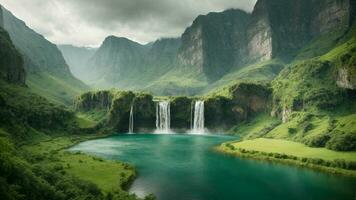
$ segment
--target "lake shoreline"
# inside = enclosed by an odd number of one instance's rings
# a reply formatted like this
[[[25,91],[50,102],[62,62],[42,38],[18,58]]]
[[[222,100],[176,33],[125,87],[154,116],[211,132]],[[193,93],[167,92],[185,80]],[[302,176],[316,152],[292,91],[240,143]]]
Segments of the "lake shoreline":
[[[250,159],[267,162],[276,163],[280,163],[292,166],[295,166],[309,169],[325,173],[332,175],[336,175],[348,177],[356,178],[356,170],[349,170],[340,168],[330,167],[325,166],[311,163],[304,161],[304,158],[301,158],[284,154],[274,154],[278,157],[270,156],[268,152],[256,151],[250,151],[245,149],[237,148],[231,148],[230,143],[228,142],[215,147],[214,150],[219,153],[246,159]]]
[[[84,171],[83,167],[74,166],[73,164],[67,165],[63,164],[65,171],[74,175],[83,180],[89,181],[97,185],[105,193],[117,192],[118,191],[127,193],[123,195],[129,195],[129,189],[137,177],[137,172],[136,167],[125,162],[116,160],[114,161],[100,158],[100,157],[83,152],[67,151],[71,148],[83,142],[109,137],[117,135],[116,133],[112,134],[93,134],[71,135],[57,135],[44,139],[40,139],[21,145],[21,148],[35,155],[41,156],[50,151],[55,159],[57,161],[46,161],[46,164],[54,164],[59,162],[64,163],[65,161],[78,162],[86,168],[98,168],[98,166],[107,167],[107,172],[116,178],[117,185],[111,189],[103,189],[103,185],[113,184],[96,177],[87,179],[83,174],[77,173],[75,171]],[[49,143],[53,143],[57,144],[49,147]],[[48,147],[49,149],[45,151],[43,147]],[[101,174],[100,170],[96,170]]]

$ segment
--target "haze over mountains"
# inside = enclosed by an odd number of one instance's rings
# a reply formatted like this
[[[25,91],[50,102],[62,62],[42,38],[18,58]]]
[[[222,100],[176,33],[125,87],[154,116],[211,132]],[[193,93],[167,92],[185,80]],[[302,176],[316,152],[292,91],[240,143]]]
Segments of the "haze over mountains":
[[[62,45],[56,46],[31,29],[5,9],[1,9],[3,13],[2,21],[4,29],[8,32],[15,46],[22,54],[27,75],[27,83],[33,91],[42,94],[56,102],[71,102],[74,96],[89,88],[81,80],[93,88],[115,88],[150,92],[156,95],[195,95],[219,92],[224,88],[240,82],[250,82],[266,84],[273,80],[288,63],[295,59],[305,59],[320,55],[331,49],[334,45],[324,46],[317,51],[315,46],[311,46],[316,39],[329,34],[333,34],[335,38],[342,38],[355,20],[355,3],[350,0],[315,0],[311,1],[303,0],[294,1],[290,0],[258,0],[251,14],[235,8],[221,12],[198,16],[184,32],[180,38],[162,38],[150,43],[143,45],[126,38],[109,35],[98,49]]]
[[[9,11],[2,7],[1,7],[3,27],[8,33],[15,47],[22,55],[27,78],[26,83],[33,91],[46,97],[55,102],[62,103],[72,103],[74,96],[90,88],[72,75],[68,66],[57,46],[47,40],[41,35],[37,33],[30,28],[22,21],[18,19]],[[25,76],[25,70],[22,76]]]
[[[299,51],[315,38],[325,34],[338,31],[343,32],[351,25],[355,14],[354,3],[350,0],[312,0],[276,0],[272,1],[264,0],[258,0],[252,13],[248,13],[238,9],[232,9],[219,13],[211,13],[199,16],[195,19],[191,26],[187,28],[180,38],[164,38],[146,45],[142,45],[126,38],[111,36],[107,37],[92,57],[87,60],[84,68],[83,61],[78,62],[75,58],[89,58],[84,56],[72,56],[77,54],[73,50],[61,49],[71,68],[78,74],[78,78],[94,87],[103,88],[117,87],[123,89],[128,89],[148,91],[158,95],[192,95],[210,92],[234,82],[247,77],[247,81],[268,82],[276,76],[283,66],[298,55]],[[235,80],[231,80],[231,74],[234,74]],[[260,62],[272,61],[272,63],[260,63]],[[256,70],[256,63],[260,64]],[[75,71],[78,67],[81,71]],[[83,50],[78,48],[78,52]]]

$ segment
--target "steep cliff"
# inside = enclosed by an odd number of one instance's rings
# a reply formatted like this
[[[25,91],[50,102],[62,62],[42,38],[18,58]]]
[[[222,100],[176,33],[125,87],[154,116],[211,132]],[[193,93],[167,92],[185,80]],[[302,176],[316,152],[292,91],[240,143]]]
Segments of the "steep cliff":
[[[59,49],[53,44],[27,26],[24,22],[15,17],[11,12],[3,8],[4,25],[4,29],[8,32],[13,43],[16,48],[21,54],[24,60],[25,68],[28,76],[26,83],[31,89],[33,91],[55,102],[63,104],[71,104],[74,97],[88,88],[85,84],[73,77]]]
[[[20,53],[17,51],[12,42],[8,34],[4,29],[0,27],[0,78],[10,83],[25,84],[25,71],[24,67],[23,60]]]
[[[191,66],[196,67],[209,78],[209,80],[214,81],[226,73],[235,66],[239,66],[246,62],[246,28],[249,21],[249,14],[240,10],[235,10],[231,9],[220,13],[210,13],[204,16],[202,15],[196,18],[193,23],[182,35],[182,45],[179,50],[178,57],[179,63],[184,66]]]
[[[352,8],[350,4],[351,0],[315,0],[311,1],[305,0],[276,0],[272,1],[264,0],[259,0],[256,4],[252,14],[251,21],[248,28],[248,53],[251,60],[258,61],[267,60],[278,57],[290,59],[305,45],[312,39],[329,32],[340,30],[345,30],[349,27],[352,14]]]
[[[0,4],[0,27],[3,27],[4,26],[3,19],[3,14],[2,7]]]

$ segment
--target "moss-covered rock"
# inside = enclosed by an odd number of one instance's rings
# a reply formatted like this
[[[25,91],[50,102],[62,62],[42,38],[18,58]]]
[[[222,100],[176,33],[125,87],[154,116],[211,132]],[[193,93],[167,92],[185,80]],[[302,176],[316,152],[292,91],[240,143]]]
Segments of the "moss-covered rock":
[[[175,97],[171,99],[170,110],[171,108],[171,126],[174,128],[178,128],[189,129],[191,125],[191,115],[193,107],[194,102],[192,98],[185,97],[181,96],[183,97]]]
[[[156,113],[155,104],[153,100],[153,96],[148,94],[136,94],[133,100],[133,104],[134,124],[134,131],[142,131],[151,130],[155,128],[155,115]]]
[[[122,132],[127,132],[128,130],[129,121],[129,117],[131,106],[136,95],[132,92],[128,92],[124,91],[115,95],[115,97],[112,102],[112,105],[110,109],[108,121],[108,126],[113,128],[115,131]]]
[[[104,91],[88,92],[83,94],[78,97],[75,102],[75,107],[77,111],[85,112],[91,110],[95,109],[98,110],[104,109],[109,110],[111,106],[112,100],[115,92],[107,90],[102,90]]]

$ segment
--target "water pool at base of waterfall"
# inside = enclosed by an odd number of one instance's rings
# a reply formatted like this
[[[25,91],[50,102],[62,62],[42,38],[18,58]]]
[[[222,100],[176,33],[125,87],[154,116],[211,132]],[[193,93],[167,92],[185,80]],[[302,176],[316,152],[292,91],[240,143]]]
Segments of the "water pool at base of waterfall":
[[[356,179],[330,175],[302,168],[266,162],[243,159],[221,154],[213,151],[213,147],[223,142],[238,139],[234,137],[215,135],[204,136],[194,135],[182,135],[133,134],[129,135],[119,135],[83,142],[70,149],[72,151],[80,151],[108,159],[124,161],[133,164],[138,172],[138,176],[131,187],[130,191],[142,197],[152,192],[160,200],[221,200],[244,199],[292,199],[328,199],[333,200],[354,199],[356,194]]]

